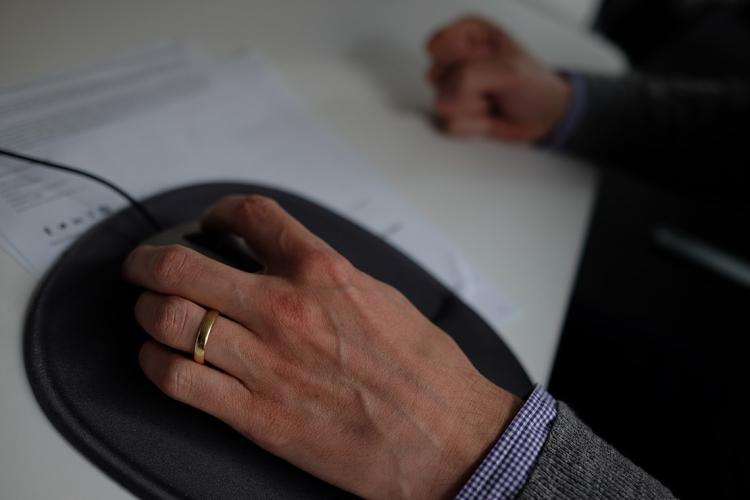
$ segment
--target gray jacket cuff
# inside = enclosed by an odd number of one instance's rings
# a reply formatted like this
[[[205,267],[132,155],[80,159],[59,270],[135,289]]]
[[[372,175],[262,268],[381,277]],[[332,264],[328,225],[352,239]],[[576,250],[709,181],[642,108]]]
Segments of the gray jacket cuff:
[[[653,499],[674,498],[670,491],[640,468],[635,465],[596,435],[574,415],[571,409],[563,403],[559,403],[557,419],[554,424],[530,479],[517,497],[522,499],[575,498],[626,498]]]

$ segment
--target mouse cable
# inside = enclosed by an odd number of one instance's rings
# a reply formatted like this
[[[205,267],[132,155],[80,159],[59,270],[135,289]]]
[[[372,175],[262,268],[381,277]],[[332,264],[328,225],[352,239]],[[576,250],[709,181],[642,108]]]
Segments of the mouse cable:
[[[96,175],[86,171],[47,160],[25,155],[1,148],[0,149],[0,155],[54,169],[63,171],[85,177],[101,184],[107,187],[121,196],[137,211],[142,215],[155,230],[161,231],[163,228],[146,208],[121,188],[109,181]]]

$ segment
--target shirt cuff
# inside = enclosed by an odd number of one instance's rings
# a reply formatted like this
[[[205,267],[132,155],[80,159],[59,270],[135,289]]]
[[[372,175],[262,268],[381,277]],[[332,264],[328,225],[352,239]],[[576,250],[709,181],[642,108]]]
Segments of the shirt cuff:
[[[562,75],[567,78],[571,86],[572,91],[570,104],[560,124],[547,136],[537,143],[538,146],[549,150],[558,150],[564,148],[570,137],[574,134],[578,127],[584,114],[588,99],[588,83],[586,77],[582,74],[571,72],[563,72]]]
[[[515,497],[525,485],[532,473],[538,457],[544,445],[557,414],[557,401],[541,386],[537,386],[492,449],[457,496],[456,500],[493,499],[510,499]]]

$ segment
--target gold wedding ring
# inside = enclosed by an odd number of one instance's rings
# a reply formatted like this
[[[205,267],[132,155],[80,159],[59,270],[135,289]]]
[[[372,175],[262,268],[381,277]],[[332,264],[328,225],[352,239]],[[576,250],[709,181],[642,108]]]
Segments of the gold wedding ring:
[[[207,342],[213,326],[220,313],[217,311],[212,309],[207,311],[199,327],[195,342],[194,351],[194,360],[199,364],[203,365],[205,361],[205,351]]]

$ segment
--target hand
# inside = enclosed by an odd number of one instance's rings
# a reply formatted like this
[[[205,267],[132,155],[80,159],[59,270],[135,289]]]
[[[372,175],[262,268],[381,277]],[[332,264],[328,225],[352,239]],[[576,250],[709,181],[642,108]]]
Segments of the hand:
[[[432,65],[428,77],[437,94],[435,105],[442,126],[447,133],[459,135],[485,135],[518,142],[529,143],[542,139],[553,131],[566,113],[571,96],[571,88],[565,78],[548,69],[525,50],[503,30],[482,19],[473,17],[464,19],[436,33],[429,42],[428,50],[432,58]]]
[[[354,268],[351,264],[267,197],[227,197],[210,209],[203,223],[242,235],[266,268],[262,274],[248,274],[224,265],[181,246],[163,247],[142,246],[134,250],[123,265],[125,278],[146,288],[135,306],[135,317],[152,338],[141,350],[140,363],[146,376],[169,396],[218,417],[258,445],[322,479],[358,495],[373,498],[436,498],[454,496],[521,406],[520,400],[482,377],[450,337],[421,315],[401,293]],[[213,329],[206,349],[206,366],[190,360],[196,333],[207,307],[223,312]]]

